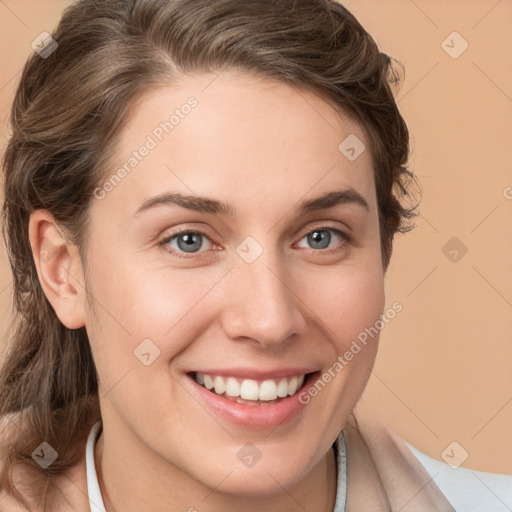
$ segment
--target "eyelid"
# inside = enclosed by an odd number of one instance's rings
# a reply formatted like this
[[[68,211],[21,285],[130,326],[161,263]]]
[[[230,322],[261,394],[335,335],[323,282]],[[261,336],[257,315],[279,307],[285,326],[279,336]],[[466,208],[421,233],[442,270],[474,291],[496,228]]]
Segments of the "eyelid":
[[[304,228],[299,231],[297,236],[299,240],[314,231],[319,230],[330,230],[337,231],[343,234],[343,236],[347,238],[347,240],[353,240],[350,234],[352,230],[347,226],[340,226],[338,222],[338,224],[332,224],[327,221],[320,221],[317,223],[309,224]]]

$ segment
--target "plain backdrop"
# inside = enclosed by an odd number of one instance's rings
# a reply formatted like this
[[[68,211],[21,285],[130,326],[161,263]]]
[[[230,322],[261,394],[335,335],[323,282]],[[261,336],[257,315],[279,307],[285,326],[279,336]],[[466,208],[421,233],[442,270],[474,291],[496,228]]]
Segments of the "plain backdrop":
[[[410,163],[423,188],[420,215],[413,231],[396,237],[393,257],[386,278],[387,308],[398,300],[404,309],[382,330],[379,355],[363,400],[373,408],[377,416],[408,442],[435,458],[442,459],[446,448],[455,446],[455,455],[468,454],[463,466],[486,471],[512,473],[512,262],[512,0],[352,0],[343,2],[375,38],[381,49],[405,65],[405,80],[396,99],[411,132],[412,152]],[[0,150],[6,145],[8,109],[25,60],[32,51],[31,42],[43,31],[52,32],[68,0],[0,0]],[[0,251],[0,351],[6,346],[5,331],[10,312],[13,286],[3,244]]]

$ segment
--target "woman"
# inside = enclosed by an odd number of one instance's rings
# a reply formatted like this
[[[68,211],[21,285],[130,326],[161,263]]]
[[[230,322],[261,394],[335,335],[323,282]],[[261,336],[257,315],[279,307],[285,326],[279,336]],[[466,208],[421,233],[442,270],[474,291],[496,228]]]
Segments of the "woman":
[[[3,423],[0,504],[8,510],[147,511],[289,510],[334,511],[394,510],[451,511],[453,507],[404,443],[356,406],[377,355],[378,332],[357,345],[362,333],[384,320],[384,277],[391,256],[394,233],[407,231],[414,212],[401,205],[413,175],[407,170],[408,132],[389,88],[396,76],[389,59],[345,7],[328,0],[164,0],[82,0],[67,8],[55,33],[27,62],[12,108],[12,134],[2,162],[5,180],[4,233],[14,277],[14,302],[19,315],[0,382],[0,413]]]

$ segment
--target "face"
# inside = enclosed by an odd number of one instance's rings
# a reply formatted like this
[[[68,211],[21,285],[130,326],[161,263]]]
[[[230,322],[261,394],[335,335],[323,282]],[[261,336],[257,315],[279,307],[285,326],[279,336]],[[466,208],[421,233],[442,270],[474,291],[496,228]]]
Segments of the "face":
[[[384,308],[383,274],[374,176],[368,149],[352,160],[337,147],[351,134],[370,147],[360,126],[347,118],[340,118],[328,104],[310,92],[296,91],[285,84],[226,71],[219,76],[205,75],[184,78],[179,84],[155,90],[141,98],[120,135],[104,186],[96,190],[90,212],[87,282],[92,301],[86,324],[100,381],[101,405],[106,441],[120,444],[129,439],[133,457],[149,467],[174,467],[212,489],[219,484],[219,475],[231,474],[222,487],[228,492],[260,495],[289,487],[325,456],[363,390],[377,352],[377,336],[355,350],[354,342],[366,328],[374,325]]]

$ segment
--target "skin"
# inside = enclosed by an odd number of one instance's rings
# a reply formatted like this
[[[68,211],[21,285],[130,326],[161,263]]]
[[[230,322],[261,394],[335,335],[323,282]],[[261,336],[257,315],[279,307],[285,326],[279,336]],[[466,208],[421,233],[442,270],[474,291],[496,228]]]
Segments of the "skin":
[[[103,432],[96,446],[95,459],[107,511],[172,510],[245,511],[324,511],[333,509],[336,492],[336,469],[332,445],[364,389],[377,352],[377,336],[291,421],[274,429],[250,429],[220,418],[190,396],[189,370],[216,367],[277,368],[303,366],[327,371],[363,329],[375,324],[383,310],[385,297],[374,173],[368,149],[351,163],[337,147],[351,133],[370,146],[360,125],[347,117],[339,117],[330,105],[309,91],[297,91],[286,84],[227,71],[218,76],[206,74],[187,77],[142,96],[120,135],[107,176],[120,167],[170,113],[193,95],[199,103],[110,193],[91,202],[86,269],[75,247],[66,241],[48,211],[38,210],[30,218],[30,240],[35,255],[49,239],[59,249],[49,261],[35,260],[41,284],[60,321],[69,328],[86,326],[99,376]],[[205,196],[229,203],[238,211],[236,216],[196,212],[170,204],[133,216],[144,199],[169,191]],[[368,203],[368,210],[353,202],[301,215],[294,210],[300,201],[351,187]],[[205,234],[200,252],[185,253],[177,241],[158,244],[182,228]],[[235,250],[248,235],[258,241],[264,252],[252,263],[245,262]],[[134,349],[147,337],[160,349],[159,357],[146,367],[134,355]],[[348,241],[332,233],[328,249],[319,248],[307,235],[318,229],[336,228],[351,235]],[[244,444],[253,443],[263,455],[256,465],[248,469],[236,456]],[[180,259],[172,250],[191,257]]]

